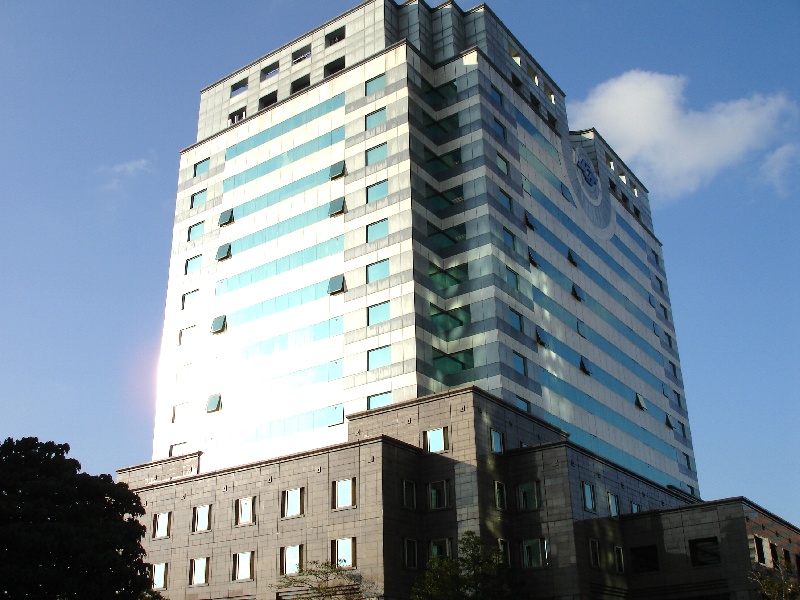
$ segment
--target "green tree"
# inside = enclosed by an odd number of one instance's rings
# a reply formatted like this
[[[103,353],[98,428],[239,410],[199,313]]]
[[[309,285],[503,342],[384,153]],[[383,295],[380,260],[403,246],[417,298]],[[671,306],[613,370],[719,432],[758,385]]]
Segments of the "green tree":
[[[363,577],[361,573],[354,569],[341,567],[330,562],[308,561],[297,573],[284,575],[280,577],[275,587],[279,589],[294,588],[300,588],[303,592],[302,596],[322,600],[357,600],[377,598],[382,597],[382,591],[377,584]]]
[[[750,578],[758,587],[758,591],[768,600],[795,600],[800,598],[800,588],[794,575],[794,569],[790,560],[781,560],[771,569],[761,565],[756,565],[751,574]]]
[[[412,600],[456,600],[466,598],[485,600],[505,600],[515,597],[509,571],[499,550],[491,547],[482,539],[468,530],[459,540],[459,548],[456,558],[434,557],[427,563],[425,571],[417,581],[411,596]]]
[[[145,553],[140,543],[146,528],[135,519],[144,514],[140,499],[123,484],[115,483],[110,475],[93,476],[82,472],[78,460],[67,457],[70,445],[44,442],[31,437],[18,440],[7,438],[0,446],[0,600],[11,600],[134,599],[161,597],[151,591],[150,566],[144,562]]]

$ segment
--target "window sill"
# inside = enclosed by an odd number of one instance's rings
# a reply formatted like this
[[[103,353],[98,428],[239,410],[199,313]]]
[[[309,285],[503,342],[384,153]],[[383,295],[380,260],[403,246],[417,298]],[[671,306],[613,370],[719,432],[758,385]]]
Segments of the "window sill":
[[[246,523],[239,523],[233,526],[237,528],[240,527],[248,527],[252,526],[256,524],[255,522],[248,522]]]
[[[281,521],[286,521],[301,518],[305,516],[304,512],[299,514],[285,516],[280,518]]]
[[[349,510],[357,508],[357,505],[348,505],[350,506],[334,507],[331,510],[335,512]]]

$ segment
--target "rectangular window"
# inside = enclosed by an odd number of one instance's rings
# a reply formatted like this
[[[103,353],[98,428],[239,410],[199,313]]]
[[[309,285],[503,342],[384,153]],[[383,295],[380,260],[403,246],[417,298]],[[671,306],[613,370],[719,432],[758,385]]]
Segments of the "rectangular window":
[[[367,324],[372,325],[390,320],[390,301],[385,302],[368,307],[367,312]]]
[[[689,540],[689,545],[691,564],[693,567],[713,565],[721,564],[721,558],[719,542],[717,537],[704,538]]]
[[[516,251],[516,245],[515,236],[507,229],[503,227],[502,237],[503,243],[513,251]]]
[[[519,289],[519,277],[517,273],[510,268],[506,267],[506,283],[514,289]]]
[[[584,482],[582,485],[583,491],[583,498],[584,508],[589,511],[596,511],[596,505],[594,487],[592,484]]]
[[[292,64],[297,64],[311,57],[311,45],[309,44],[302,47],[292,53]]]
[[[523,332],[523,319],[520,313],[510,308],[509,313],[509,321],[513,328],[518,331]]]
[[[302,570],[303,564],[303,545],[295,545],[281,548],[280,552],[281,570],[281,575],[290,575],[298,573]]]
[[[618,495],[609,492],[607,495],[608,499],[609,515],[616,518],[619,514],[619,499]]]
[[[600,557],[599,544],[598,540],[594,539],[589,539],[590,561],[590,565],[596,568],[600,567]]]
[[[384,392],[384,393],[372,395],[368,396],[367,401],[367,406],[368,410],[390,405],[391,403],[392,396],[391,392]]]
[[[495,500],[495,504],[496,508],[503,510],[507,509],[506,488],[505,484],[501,482],[495,481],[494,484]]]
[[[418,546],[416,540],[408,539],[404,539],[404,567],[412,569],[416,569],[418,564]]]
[[[194,176],[196,177],[204,173],[208,172],[210,165],[210,157],[199,162],[194,165]]]
[[[284,490],[282,494],[281,515],[283,518],[297,516],[304,514],[304,488],[302,487]]]
[[[165,538],[170,536],[171,530],[171,512],[166,512],[164,513],[158,513],[154,515],[153,528],[153,538]]]
[[[336,44],[345,39],[345,26],[343,26],[329,33],[325,37],[325,42],[326,48]]]
[[[233,84],[230,89],[230,97],[236,96],[248,90],[248,80],[249,79],[245,78]]]
[[[447,451],[449,448],[449,443],[448,428],[446,427],[426,431],[424,434],[425,449],[429,452],[435,453]]]
[[[641,506],[640,504],[635,502],[631,502],[631,513],[639,513],[641,510]]]
[[[502,205],[510,211],[513,212],[512,199],[510,195],[501,189],[497,191],[499,191],[499,199]]]
[[[497,153],[496,163],[501,172],[508,175],[510,170],[509,167],[509,163],[504,157]]]
[[[188,232],[187,241],[193,241],[201,237],[204,233],[204,222],[200,222],[189,227]]]
[[[448,505],[448,485],[447,481],[443,480],[430,483],[428,486],[428,494],[429,508],[433,510],[446,508]]]
[[[202,257],[203,256],[199,255],[186,260],[185,267],[185,273],[186,275],[200,270],[202,265]]]
[[[540,508],[541,489],[541,485],[539,481],[522,483],[518,487],[518,504],[520,510],[531,510]]]
[[[665,319],[668,320],[669,318],[668,311],[667,307],[663,304],[659,303],[660,311]]]
[[[441,539],[431,540],[430,545],[430,554],[431,558],[436,557],[449,557],[451,554],[451,547],[450,540],[446,538]]]
[[[245,525],[254,523],[254,497],[248,497],[244,498],[236,499],[236,525]]]
[[[345,69],[346,64],[344,55],[341,57],[325,65],[323,73],[324,73],[324,77],[329,77]]]
[[[494,453],[502,453],[504,448],[504,444],[503,435],[501,432],[491,429],[490,431],[491,445],[491,451]]]
[[[504,142],[507,138],[506,137],[506,128],[495,118],[492,125],[495,132]]]
[[[682,453],[683,455],[683,460],[686,467],[690,470],[692,470],[691,458],[690,457],[687,453]]]
[[[493,84],[490,88],[490,97],[491,101],[501,107],[503,106],[503,95]]]
[[[390,274],[390,269],[389,260],[388,259],[371,264],[366,267],[366,280],[368,284],[382,279],[388,278]]]
[[[258,108],[259,111],[264,110],[278,102],[278,95],[276,90],[265,95],[259,99],[259,103]]]
[[[245,119],[246,117],[246,109],[244,107],[240,109],[229,114],[228,125],[230,126],[235,124]]]
[[[338,480],[333,482],[333,509],[344,508],[355,506],[355,499],[356,493],[355,486],[356,478],[347,478],[349,479]]]
[[[382,181],[367,187],[367,203],[371,203],[381,199],[388,195],[388,180]]]
[[[355,545],[355,538],[345,538],[332,541],[332,563],[342,568],[352,568],[356,566]]]
[[[201,505],[193,507],[193,515],[192,532],[202,532],[211,530],[210,511],[210,505]]]
[[[261,81],[263,81],[276,75],[279,73],[279,64],[277,61],[262,68],[260,77]]]
[[[546,566],[547,562],[547,541],[543,539],[524,540],[522,544],[522,549],[523,567],[528,568],[542,568]]]
[[[416,484],[414,481],[404,480],[402,482],[403,504],[403,508],[416,509]]]
[[[524,376],[527,376],[527,368],[525,358],[519,354],[513,351],[512,355],[513,361],[512,366],[515,371]]]
[[[252,579],[253,567],[253,560],[254,556],[253,552],[248,551],[233,554],[233,571],[232,580],[237,581]]]
[[[199,558],[190,559],[189,580],[190,585],[204,585],[208,583],[208,557],[202,557]]]
[[[368,351],[367,356],[367,371],[372,370],[391,365],[391,345],[386,346]]]
[[[764,546],[764,540],[758,536],[754,536],[755,547],[756,553],[757,563],[766,565],[766,560]]]
[[[377,126],[381,125],[385,123],[387,119],[386,112],[386,107],[379,110],[366,115],[365,120],[365,128],[368,130]]]
[[[772,568],[778,568],[780,563],[779,562],[779,557],[778,552],[777,545],[771,542],[769,544],[772,562]]]
[[[514,403],[517,408],[525,412],[530,412],[530,403],[526,400],[520,396],[516,396]],[[528,447],[526,446],[520,446],[523,447]]]
[[[498,551],[499,551],[502,563],[507,566],[510,566],[510,545],[508,540],[502,539],[498,539]]]
[[[207,197],[207,189],[202,190],[202,191],[192,194],[190,202],[190,208],[196,208],[206,203]]]
[[[389,228],[388,219],[385,219],[368,225],[366,229],[366,238],[367,244],[389,236]],[[388,261],[385,261],[388,265]]]
[[[637,574],[659,571],[659,566],[658,547],[654,545],[634,547],[629,550],[632,573]]]
[[[310,75],[306,75],[292,81],[290,88],[290,93],[293,94],[298,92],[310,86]]]
[[[366,81],[365,86],[365,95],[369,95],[374,93],[380,90],[385,88],[386,84],[386,78],[385,74],[381,75]]]
[[[616,546],[614,548],[615,567],[617,573],[624,573],[624,556],[622,547]]]
[[[157,563],[152,565],[152,576],[153,588],[157,590],[167,588],[167,563]]]
[[[384,143],[372,148],[371,148],[366,151],[366,165],[369,166],[377,163],[386,159],[388,155],[387,143]]]

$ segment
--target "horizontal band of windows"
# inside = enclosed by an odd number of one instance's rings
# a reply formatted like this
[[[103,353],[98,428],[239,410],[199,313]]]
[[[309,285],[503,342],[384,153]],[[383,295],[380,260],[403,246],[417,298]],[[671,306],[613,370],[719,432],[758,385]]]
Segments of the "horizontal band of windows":
[[[544,370],[541,374],[541,384],[602,419],[620,430],[632,435],[652,448],[673,459],[677,459],[678,453],[676,448],[649,431],[644,429],[638,424],[631,421],[590,396]],[[586,366],[591,373],[591,377],[607,389],[627,400],[633,406],[635,402],[636,392],[632,390],[592,363]],[[586,359],[550,334],[542,332],[547,339],[547,348],[576,368],[583,368]],[[653,427],[661,429],[665,420],[666,412],[659,410],[662,418],[654,418]],[[653,413],[657,412],[655,404],[649,403]]]
[[[563,226],[574,235],[602,261],[625,281],[638,294],[649,301],[650,294],[642,284],[604,250],[562,211],[537,187],[527,179],[523,177],[523,190],[533,198]]]
[[[653,276],[650,270],[638,256],[629,248],[625,244],[616,234],[611,238],[611,243],[623,253],[629,261],[650,279]]]
[[[560,164],[561,164],[560,154],[558,150],[535,126],[531,121],[527,119],[521,111],[515,107],[515,116],[518,123],[545,151],[550,156]]]
[[[611,461],[665,487],[670,485],[688,491],[687,484],[641,460],[581,429],[575,425],[545,411],[538,413],[540,417],[547,422],[567,432],[571,441],[606,459]]]
[[[640,309],[628,298],[585,261],[578,261],[581,269],[586,275],[649,329],[653,328],[653,319]],[[559,237],[554,234],[529,213],[526,217],[534,227],[537,236],[544,240],[559,253],[566,256],[568,252],[579,258],[577,254],[568,247]],[[542,260],[542,269],[554,280],[559,277],[552,272],[556,269]]]
[[[329,182],[330,167],[325,167],[324,169],[296,180],[291,183],[262,195],[235,207],[231,209],[233,218],[237,220],[270,207],[294,196],[305,192]]]
[[[330,217],[330,208],[329,203],[292,217],[246,236],[231,242],[231,253],[235,255],[271,241],[322,221],[327,221]]]
[[[336,317],[257,342],[242,348],[242,356],[246,360],[295,349],[311,343],[339,335],[343,333],[343,316]]]
[[[216,285],[215,294],[219,296],[265,280],[330,256],[344,251],[344,236],[340,235],[324,242],[296,252],[227,278],[218,281]]]
[[[225,160],[230,160],[246,152],[271,141],[276,138],[297,128],[305,125],[318,118],[345,106],[345,94],[341,93],[288,119],[258,133],[226,149]]]
[[[339,127],[314,139],[293,148],[264,162],[254,166],[238,174],[227,178],[223,180],[223,194],[271,173],[296,161],[301,160],[313,154],[344,140],[345,134],[345,127]]]
[[[239,326],[252,321],[285,311],[328,296],[329,278],[325,280],[264,301],[237,311],[227,315],[227,324],[228,328]]]
[[[537,171],[555,190],[561,194],[568,200],[574,204],[574,202],[568,189],[564,183],[532,152],[520,141],[519,146],[520,157]]]
[[[637,245],[641,247],[645,252],[649,252],[649,247],[642,237],[640,236],[620,213],[616,213],[616,219],[617,223]]]

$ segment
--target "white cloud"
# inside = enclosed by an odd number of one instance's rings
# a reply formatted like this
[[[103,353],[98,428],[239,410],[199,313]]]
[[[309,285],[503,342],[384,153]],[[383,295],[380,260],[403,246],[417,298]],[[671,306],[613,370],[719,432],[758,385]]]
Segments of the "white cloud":
[[[149,159],[138,159],[118,164],[110,168],[111,173],[120,174],[131,175],[141,171],[149,171],[150,161]]]
[[[141,158],[117,164],[110,167],[104,167],[99,170],[108,176],[100,187],[101,190],[108,192],[117,192],[123,190],[125,182],[142,172],[150,172],[152,161],[149,159]]]
[[[687,110],[684,92],[688,81],[686,77],[634,70],[599,84],[593,89],[585,100],[569,104],[571,129],[596,128],[650,190],[656,203],[692,192],[711,181],[721,171],[738,163],[753,152],[775,144],[780,125],[797,112],[796,104],[780,94],[768,96],[758,95],[716,104],[704,111]],[[782,157],[777,156],[774,168],[779,168]]]
[[[788,196],[790,192],[796,189],[796,174],[800,169],[800,144],[787,143],[767,155],[761,166],[761,175],[774,186],[777,192],[782,196]]]

